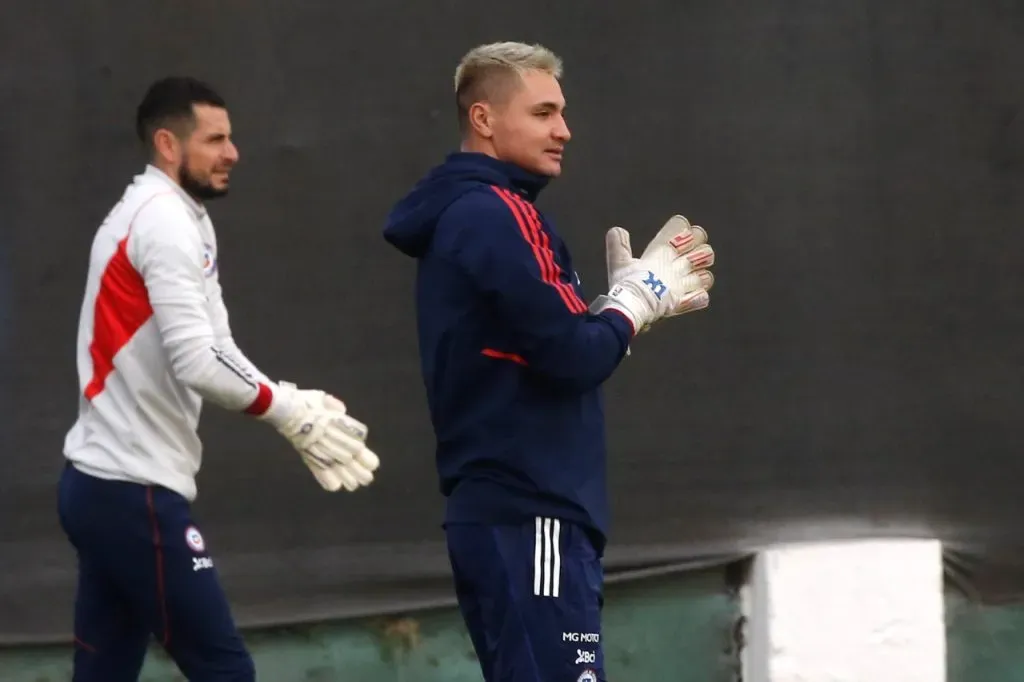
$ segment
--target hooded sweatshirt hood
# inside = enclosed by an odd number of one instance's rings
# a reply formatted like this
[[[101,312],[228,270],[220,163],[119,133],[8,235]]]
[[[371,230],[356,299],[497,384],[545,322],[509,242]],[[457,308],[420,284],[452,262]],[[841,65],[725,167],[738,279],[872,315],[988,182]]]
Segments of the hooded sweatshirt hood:
[[[469,152],[456,152],[447,156],[444,162],[430,170],[394,207],[388,215],[383,233],[386,241],[407,255],[416,258],[422,257],[429,249],[438,218],[461,195],[476,188],[495,186],[520,192],[532,202],[551,179],[546,176],[535,174],[516,166],[481,153]]]

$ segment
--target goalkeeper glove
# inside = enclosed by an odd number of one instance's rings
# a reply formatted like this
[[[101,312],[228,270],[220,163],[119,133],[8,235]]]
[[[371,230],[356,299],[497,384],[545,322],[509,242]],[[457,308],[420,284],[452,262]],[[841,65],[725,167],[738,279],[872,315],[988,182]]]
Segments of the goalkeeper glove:
[[[379,466],[379,457],[364,445],[369,432],[366,425],[348,415],[345,404],[334,396],[318,390],[301,390],[293,383],[281,382],[277,384],[271,407],[262,418],[269,423],[291,443],[322,487],[331,492],[344,488],[350,492],[369,485],[374,479],[373,473]]]
[[[714,283],[714,276],[707,268],[713,265],[715,257],[713,249],[707,242],[707,232],[698,226],[692,226],[686,218],[676,215],[666,222],[639,258],[633,256],[628,232],[620,227],[611,227],[606,236],[606,260],[610,290],[607,295],[598,297],[590,309],[594,313],[613,308],[628,318],[637,334],[644,332],[657,320],[706,308],[709,304],[709,291]]]

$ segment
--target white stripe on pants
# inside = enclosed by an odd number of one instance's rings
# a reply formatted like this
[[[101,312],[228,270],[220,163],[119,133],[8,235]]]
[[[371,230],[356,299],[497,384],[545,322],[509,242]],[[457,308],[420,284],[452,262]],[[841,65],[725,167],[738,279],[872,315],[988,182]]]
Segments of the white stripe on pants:
[[[534,595],[558,598],[559,592],[561,563],[560,554],[560,521],[556,519],[536,516],[535,523],[536,532],[535,539],[534,564]]]

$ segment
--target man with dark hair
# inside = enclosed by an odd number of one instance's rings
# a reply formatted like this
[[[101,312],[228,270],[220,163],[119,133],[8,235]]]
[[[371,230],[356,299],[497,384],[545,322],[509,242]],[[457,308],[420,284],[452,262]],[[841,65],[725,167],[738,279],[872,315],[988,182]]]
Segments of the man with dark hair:
[[[238,156],[225,103],[209,86],[190,78],[167,78],[152,85],[138,108],[136,126],[150,158],[144,173],[137,175],[97,231],[92,246],[77,341],[80,414],[65,438],[66,464],[59,485],[59,518],[78,556],[78,581],[74,614],[75,648],[73,682],[131,682],[138,678],[150,637],[154,635],[190,682],[248,682],[255,679],[253,663],[237,631],[206,542],[190,510],[203,449],[196,430],[203,401],[266,421],[291,443],[324,490],[354,490],[371,483],[379,460],[366,446],[367,426],[347,415],[345,405],[330,394],[268,379],[239,349],[233,339],[219,281],[217,239],[203,201],[225,195]]]
[[[199,124],[213,117],[216,121],[216,138],[206,141],[219,144],[224,154],[216,168],[210,168],[208,163],[193,166],[187,149],[183,149],[176,180],[189,194],[200,200],[211,199],[228,194],[228,173],[238,159],[237,150],[225,135],[225,129],[230,129],[227,119],[227,106],[223,98],[207,84],[192,78],[169,77],[153,83],[136,111],[136,132],[151,159],[158,160],[170,139],[180,141],[189,139]]]
[[[632,256],[628,232],[617,226],[605,233],[609,291],[587,304],[566,243],[533,203],[545,186],[561,174],[563,152],[570,138],[561,84],[562,60],[543,46],[504,42],[476,47],[464,56],[455,73],[455,100],[462,140],[460,148],[427,173],[391,210],[384,232],[387,241],[417,262],[416,300],[422,373],[437,442],[436,461],[446,505],[444,524],[456,595],[487,682],[603,682],[605,678],[600,619],[603,584],[602,558],[609,523],[602,386],[624,358],[634,337],[662,319],[707,308],[714,256],[705,231],[678,215],[669,219],[639,257]]]

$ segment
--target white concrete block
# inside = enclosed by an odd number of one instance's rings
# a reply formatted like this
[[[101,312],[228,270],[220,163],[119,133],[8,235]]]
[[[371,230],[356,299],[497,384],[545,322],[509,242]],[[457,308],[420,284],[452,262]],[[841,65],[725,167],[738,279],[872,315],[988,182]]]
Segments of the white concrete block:
[[[756,559],[751,581],[743,595],[748,619],[744,680],[748,682],[945,682],[945,636],[941,546],[937,541],[883,541],[788,546],[765,552]]]

